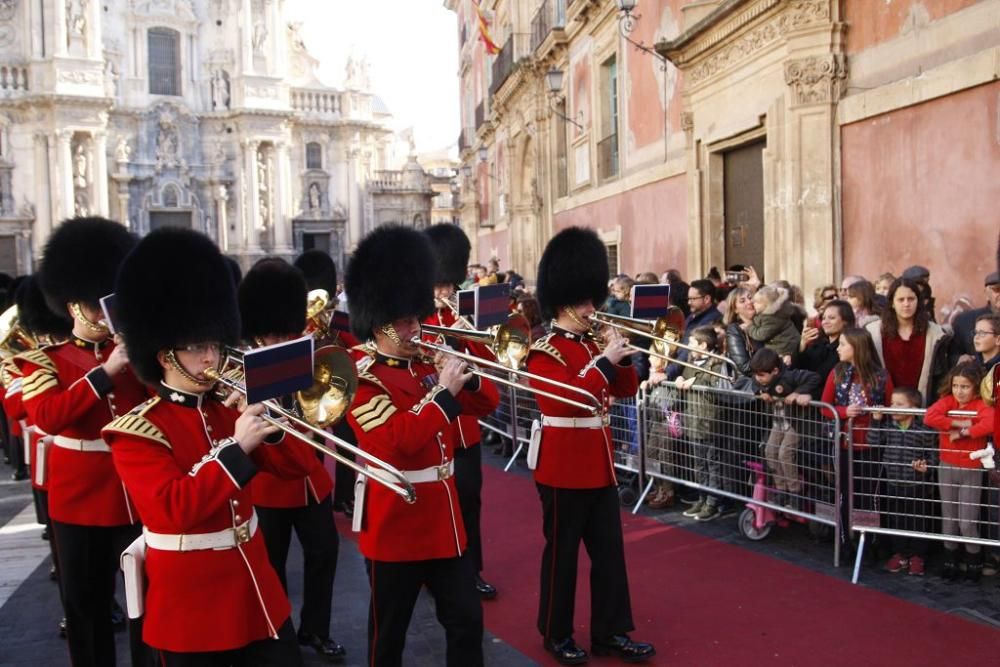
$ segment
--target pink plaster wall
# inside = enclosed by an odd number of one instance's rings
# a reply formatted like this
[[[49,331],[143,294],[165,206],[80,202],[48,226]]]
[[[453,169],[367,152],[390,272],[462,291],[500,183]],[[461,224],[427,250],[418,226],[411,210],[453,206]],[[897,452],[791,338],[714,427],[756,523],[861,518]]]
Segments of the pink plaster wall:
[[[658,60],[649,55],[638,51],[626,42],[622,47],[628,54],[619,60],[627,63],[627,88],[622,91],[623,101],[627,106],[628,134],[634,142],[633,148],[640,149],[651,144],[661,142],[664,134],[664,108],[663,99],[664,83],[667,91],[667,113],[668,132],[679,128],[682,105],[680,72],[670,63],[666,72],[661,72]],[[642,19],[636,21],[634,29],[630,36],[634,41],[650,46],[660,39],[676,37],[682,20],[680,7],[688,0],[650,0],[642,4]]]
[[[976,0],[844,0],[844,16],[848,26],[846,41],[847,54],[853,54],[894,38],[920,24],[936,20],[981,1]]]
[[[686,176],[682,174],[631,190],[599,201],[557,214],[554,218],[554,232],[573,225],[608,230],[620,224],[622,229],[620,251],[622,272],[632,275],[645,271],[653,271],[658,274],[669,268],[678,268],[683,272],[686,266],[687,236]]]
[[[496,255],[500,262],[501,272],[512,268],[520,273],[525,274],[524,268],[518,267],[512,267],[510,254],[509,233],[508,229],[478,235],[476,256],[478,263],[485,265],[494,254],[493,249],[496,248]]]
[[[573,126],[574,136],[580,136],[590,127],[592,115],[591,106],[591,83],[592,73],[589,58],[590,54],[587,50],[570,63],[571,78],[570,83],[571,89],[570,110],[570,117],[579,123],[582,127]]]
[[[982,301],[982,277],[996,269],[996,247],[1000,206],[1000,108],[1000,82],[994,82],[842,127],[842,176],[843,180],[844,274],[861,274],[872,279],[885,270],[897,274],[911,264],[928,266],[939,309],[961,294],[973,295],[976,304]]]

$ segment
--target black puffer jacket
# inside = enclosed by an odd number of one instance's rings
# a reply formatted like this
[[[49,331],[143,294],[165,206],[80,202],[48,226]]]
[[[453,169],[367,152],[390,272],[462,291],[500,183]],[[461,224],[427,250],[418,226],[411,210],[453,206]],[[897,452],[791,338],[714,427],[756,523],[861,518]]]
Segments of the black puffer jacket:
[[[734,321],[726,327],[726,354],[735,364],[741,374],[749,376],[749,363],[752,356],[761,346],[759,342],[752,339],[740,325],[739,321]]]

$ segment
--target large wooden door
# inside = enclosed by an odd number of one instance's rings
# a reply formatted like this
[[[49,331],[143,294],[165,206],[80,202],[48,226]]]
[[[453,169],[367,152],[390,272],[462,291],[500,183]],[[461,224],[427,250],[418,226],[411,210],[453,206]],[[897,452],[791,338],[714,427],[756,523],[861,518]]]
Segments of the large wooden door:
[[[727,267],[735,264],[750,265],[762,274],[764,263],[763,167],[762,155],[766,142],[761,140],[724,152],[724,218],[725,240],[725,263]]]

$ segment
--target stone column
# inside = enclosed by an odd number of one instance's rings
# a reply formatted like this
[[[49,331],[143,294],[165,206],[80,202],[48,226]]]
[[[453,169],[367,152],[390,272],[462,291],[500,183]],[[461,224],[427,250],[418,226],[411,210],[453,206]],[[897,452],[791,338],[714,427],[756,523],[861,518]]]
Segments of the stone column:
[[[243,32],[241,40],[242,50],[243,70],[245,74],[250,74],[254,73],[254,63],[252,39],[253,34],[254,20],[252,10],[251,0],[242,0]]]
[[[93,133],[94,149],[93,189],[96,199],[95,207],[101,216],[109,216],[109,202],[108,181],[109,177],[107,155],[107,132],[102,130]],[[127,223],[127,219],[121,222]]]
[[[68,46],[67,20],[66,4],[65,0],[56,0],[53,2],[54,16],[53,24],[54,26],[54,45],[49,45],[56,56],[63,56],[67,55]]]
[[[346,186],[348,201],[347,200],[348,236],[347,249],[354,249],[362,238],[361,214],[362,210],[362,204],[357,186],[357,167],[356,160],[361,152],[355,148],[351,148],[346,151],[345,158]]]
[[[216,206],[216,219],[218,227],[217,232],[217,242],[222,252],[225,253],[229,252],[229,234],[227,214],[228,191],[226,185],[220,184],[214,187],[214,198]]]
[[[102,7],[103,3],[96,0],[90,0],[85,10],[87,18],[87,27],[85,33],[87,56],[92,59],[101,60],[103,59],[102,47],[103,43],[102,30]]]
[[[68,129],[63,129],[55,132],[56,146],[56,153],[55,160],[57,177],[54,191],[56,195],[55,222],[74,216],[74,196],[72,150],[71,146],[73,131]]]
[[[257,171],[257,153],[260,142],[252,139],[244,139],[242,143],[244,151],[244,172],[242,176],[243,181],[246,185],[246,195],[240,206],[244,209],[244,224],[242,232],[242,240],[244,248],[249,249],[259,250],[259,235],[257,231],[260,216]]]
[[[267,25],[269,32],[269,46],[270,56],[268,60],[270,74],[279,77],[285,77],[287,73],[286,63],[287,59],[286,38],[286,30],[281,29],[284,25],[280,18],[278,3],[276,0],[267,0],[267,7],[268,14]]]
[[[293,255],[293,249],[289,241],[294,197],[292,193],[289,147],[287,142],[282,141],[275,144],[275,156],[274,161],[276,173],[272,180],[276,189],[276,194],[273,206],[272,222],[274,229],[275,252],[279,255]]]
[[[50,144],[48,136],[42,131],[35,131],[34,136],[34,158],[35,188],[34,199],[36,206],[36,214],[34,223],[33,246],[34,255],[38,256],[52,229],[53,223],[53,213],[51,203],[54,198],[53,194],[58,192],[51,180],[55,169],[50,158]]]

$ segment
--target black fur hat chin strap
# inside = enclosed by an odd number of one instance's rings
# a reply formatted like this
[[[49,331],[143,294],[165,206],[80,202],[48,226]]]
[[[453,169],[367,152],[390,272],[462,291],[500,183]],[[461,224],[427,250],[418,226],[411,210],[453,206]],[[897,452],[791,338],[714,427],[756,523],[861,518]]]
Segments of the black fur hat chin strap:
[[[580,318],[573,307],[569,306],[563,306],[563,313],[567,315],[575,324],[582,328],[583,331],[588,331],[591,329],[591,325]]]
[[[109,329],[102,324],[90,321],[85,315],[79,302],[73,302],[68,305],[75,320],[85,327],[92,334],[101,336],[105,336],[109,333]]]
[[[186,380],[201,386],[206,386],[214,384],[216,380],[202,380],[193,375],[183,367],[177,359],[174,350],[167,350],[166,357],[169,364]]]

